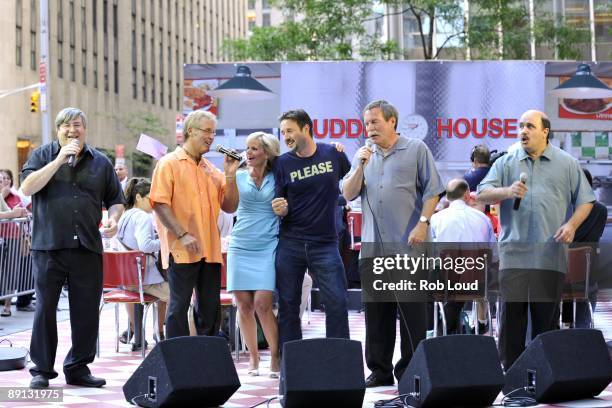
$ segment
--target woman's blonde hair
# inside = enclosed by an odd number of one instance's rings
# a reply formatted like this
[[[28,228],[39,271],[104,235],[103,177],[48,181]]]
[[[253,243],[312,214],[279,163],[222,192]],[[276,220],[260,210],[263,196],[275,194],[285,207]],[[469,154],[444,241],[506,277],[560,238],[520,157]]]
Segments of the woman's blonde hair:
[[[280,144],[278,139],[274,135],[260,131],[249,134],[246,140],[247,145],[253,141],[257,141],[262,147],[268,158],[266,169],[269,170],[271,169],[272,163],[280,154]]]

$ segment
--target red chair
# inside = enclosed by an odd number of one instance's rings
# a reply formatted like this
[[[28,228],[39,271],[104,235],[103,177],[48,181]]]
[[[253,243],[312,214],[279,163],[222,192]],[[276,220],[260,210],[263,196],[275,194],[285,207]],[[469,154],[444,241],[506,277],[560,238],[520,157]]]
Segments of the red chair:
[[[573,320],[572,327],[574,327],[576,322],[576,300],[585,301],[588,306],[591,323],[591,328],[594,328],[594,317],[592,308],[589,299],[589,294],[590,276],[592,248],[587,246],[583,247],[571,248],[568,249],[568,266],[564,281],[561,297],[560,310],[563,310],[563,301],[572,301],[573,311]],[[562,318],[560,315],[560,327],[563,327],[562,322]]]
[[[145,325],[147,313],[152,304],[154,307],[154,325],[158,339],[157,326],[157,314],[156,310],[158,299],[157,297],[144,293],[143,286],[143,280],[146,269],[147,255],[138,251],[110,251],[103,254],[103,286],[105,291],[103,295],[102,304],[100,308],[100,314],[104,305],[111,303],[115,303],[115,314],[116,344],[115,351],[118,352],[119,348],[119,304],[141,304],[144,308],[142,319],[141,332],[141,338],[143,343],[142,352],[143,359],[146,353],[145,340]],[[125,288],[135,288],[130,291]],[[98,344],[98,357],[100,349]]]

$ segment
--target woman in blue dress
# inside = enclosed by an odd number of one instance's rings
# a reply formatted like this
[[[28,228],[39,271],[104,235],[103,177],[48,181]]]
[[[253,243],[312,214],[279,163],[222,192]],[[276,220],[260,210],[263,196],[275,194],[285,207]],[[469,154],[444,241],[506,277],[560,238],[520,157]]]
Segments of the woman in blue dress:
[[[227,255],[227,290],[234,293],[239,311],[239,324],[250,355],[249,375],[259,375],[259,359],[255,313],[258,317],[271,352],[270,378],[278,378],[280,370],[280,360],[277,321],[272,309],[275,284],[275,253],[278,241],[279,220],[272,210],[271,204],[275,191],[275,185],[270,163],[280,154],[279,140],[272,135],[262,132],[254,132],[247,137],[246,169],[236,172],[236,181],[239,193],[239,203],[237,211],[237,221],[233,229]]]

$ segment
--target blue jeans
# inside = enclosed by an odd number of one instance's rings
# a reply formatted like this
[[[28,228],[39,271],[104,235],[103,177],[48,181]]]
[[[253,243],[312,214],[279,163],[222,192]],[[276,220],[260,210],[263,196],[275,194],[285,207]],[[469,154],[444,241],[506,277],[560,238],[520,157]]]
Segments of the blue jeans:
[[[336,243],[315,243],[281,237],[278,244],[275,263],[276,273],[276,284],[279,295],[279,312],[278,319],[280,348],[285,342],[302,338],[301,325],[299,313],[303,280],[307,269],[314,274],[320,291],[321,299],[325,306],[326,316],[326,338],[349,338],[347,303],[347,286],[344,268]]]

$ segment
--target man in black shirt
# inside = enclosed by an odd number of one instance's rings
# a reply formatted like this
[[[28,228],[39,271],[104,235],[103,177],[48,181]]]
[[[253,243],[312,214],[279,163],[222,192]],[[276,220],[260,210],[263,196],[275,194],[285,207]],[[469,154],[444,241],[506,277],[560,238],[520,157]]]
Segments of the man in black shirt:
[[[109,237],[115,234],[117,222],[123,210],[124,197],[112,164],[104,155],[86,144],[86,115],[77,108],[66,108],[58,113],[55,122],[58,140],[41,146],[34,151],[22,169],[22,189],[25,195],[32,195],[33,228],[32,251],[36,296],[37,300],[31,340],[30,353],[35,366],[29,370],[33,377],[30,388],[47,388],[51,379],[57,377],[54,365],[57,348],[57,333],[56,310],[63,283],[68,280],[72,346],[64,361],[64,373],[68,384],[90,387],[100,387],[106,384],[104,379],[93,377],[87,365],[94,361],[99,321],[98,309],[102,290],[102,244],[99,228],[102,216],[102,204],[108,209],[109,216],[103,230],[104,234]]]

